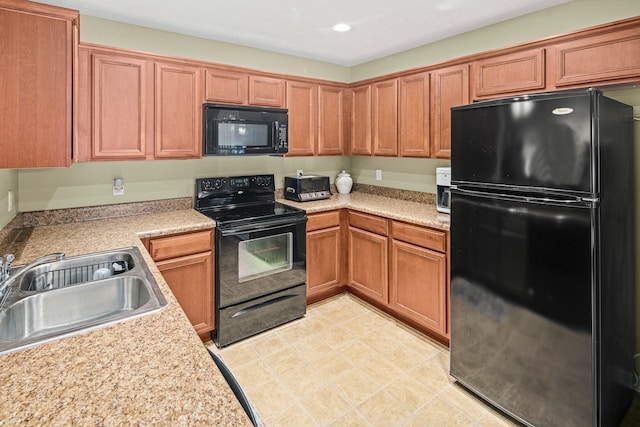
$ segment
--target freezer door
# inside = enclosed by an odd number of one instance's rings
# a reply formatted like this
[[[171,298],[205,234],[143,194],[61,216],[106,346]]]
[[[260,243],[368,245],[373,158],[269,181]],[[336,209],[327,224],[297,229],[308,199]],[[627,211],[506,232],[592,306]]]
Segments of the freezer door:
[[[588,205],[565,205],[504,200],[490,195],[464,195],[454,189],[452,193],[451,226],[451,373],[459,382],[500,408],[529,424],[537,426],[592,426],[594,400],[594,376],[592,372],[592,229],[591,220],[598,210]]]
[[[490,103],[481,103],[452,109],[452,179],[455,183],[470,182],[529,187],[544,189],[548,188],[585,193],[598,192],[593,183],[594,158],[592,154],[592,97],[586,92],[580,96],[546,98],[531,100],[515,100]]]

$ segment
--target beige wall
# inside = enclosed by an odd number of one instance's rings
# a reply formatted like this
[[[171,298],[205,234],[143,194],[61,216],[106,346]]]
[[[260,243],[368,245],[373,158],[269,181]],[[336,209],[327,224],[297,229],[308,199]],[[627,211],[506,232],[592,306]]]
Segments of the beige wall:
[[[18,170],[6,170],[0,169],[0,230],[4,227],[14,218],[17,213],[17,207],[18,203],[17,198],[19,189],[18,188]],[[13,192],[14,201],[11,209],[9,209],[9,201],[8,196],[9,191]]]
[[[527,41],[536,40],[626,18],[640,15],[640,0],[575,0],[574,1],[527,15],[509,20],[430,44],[356,66],[352,68],[352,82],[393,72],[432,64],[475,53],[519,44]]]
[[[201,60],[243,67],[277,73],[282,73],[342,82],[350,82],[351,69],[347,67],[318,61],[251,48],[163,31],[82,15],[80,23],[80,38],[82,42],[101,44],[146,52]]]
[[[295,175],[297,169],[303,169],[305,173],[329,175],[333,179],[341,169],[349,169],[350,161],[348,157],[288,158],[264,156],[230,157],[218,157],[206,157],[201,160],[172,160],[84,163],[75,164],[71,168],[43,169],[33,169],[21,171],[19,182],[20,201],[19,208],[21,212],[96,205],[110,204],[193,196],[195,190],[194,179],[204,177],[267,173],[274,173],[277,188],[283,188],[284,175]],[[112,196],[112,185],[115,178],[124,179],[125,192],[124,196]]]

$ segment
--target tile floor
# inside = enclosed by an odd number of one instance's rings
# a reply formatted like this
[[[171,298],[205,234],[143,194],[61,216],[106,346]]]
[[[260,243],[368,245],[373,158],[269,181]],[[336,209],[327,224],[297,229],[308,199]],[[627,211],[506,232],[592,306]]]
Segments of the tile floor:
[[[349,294],[343,294],[310,306],[304,318],[219,350],[212,342],[208,343],[210,349],[221,356],[236,377],[268,427],[287,426],[401,426],[452,427],[457,426],[506,427],[515,425],[461,389],[448,374],[449,356],[447,349]]]

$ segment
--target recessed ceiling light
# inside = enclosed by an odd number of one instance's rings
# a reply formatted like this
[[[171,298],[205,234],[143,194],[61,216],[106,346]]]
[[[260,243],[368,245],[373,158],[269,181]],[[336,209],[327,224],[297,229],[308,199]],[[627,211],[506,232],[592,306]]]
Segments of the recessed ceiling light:
[[[332,30],[336,32],[346,32],[350,31],[352,27],[348,24],[344,23],[337,23],[331,27]]]

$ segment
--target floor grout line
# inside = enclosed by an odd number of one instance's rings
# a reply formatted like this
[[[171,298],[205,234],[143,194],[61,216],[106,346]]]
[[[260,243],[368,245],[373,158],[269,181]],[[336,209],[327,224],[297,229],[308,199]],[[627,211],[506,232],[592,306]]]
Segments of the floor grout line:
[[[448,399],[448,391],[466,393],[454,388],[447,369],[448,361],[442,361],[441,357],[448,357],[448,350],[439,343],[399,322],[383,312],[346,293],[309,306],[306,317],[219,350],[209,343],[214,352],[220,353],[232,372],[239,372],[243,380],[238,380],[259,412],[262,406],[266,416],[262,415],[268,427],[291,425],[286,422],[280,422],[278,417],[287,409],[301,408],[303,413],[288,414],[294,419],[301,417],[321,427],[344,421],[343,417],[351,417],[361,424],[363,419],[372,426],[380,425],[381,420],[371,419],[364,409],[371,406],[372,399],[386,396],[399,407],[374,408],[384,414],[406,410],[410,413],[390,425],[423,425],[426,408],[440,400],[455,412],[454,416],[471,419],[469,426],[479,425],[484,418],[499,426],[504,419],[492,414],[490,408],[476,418],[459,406],[465,401],[459,398],[457,402]],[[416,383],[430,393],[417,408],[389,393],[395,388]],[[276,402],[278,407],[265,409],[266,401],[254,401],[254,397],[265,396],[275,402],[275,397],[261,388],[277,385],[284,402]],[[374,388],[347,393],[343,384],[351,378],[362,384],[376,384]],[[323,399],[329,397],[334,403],[321,401],[308,410],[309,400],[313,398]],[[292,351],[291,366],[287,366],[286,353],[278,357],[283,352]],[[293,389],[291,375],[306,375],[310,378],[293,379],[296,385]],[[249,378],[260,378],[260,384],[248,384]],[[300,384],[310,390],[296,394]],[[392,357],[403,357],[403,363],[395,362]],[[256,369],[267,369],[269,372],[258,372],[250,373]],[[450,416],[430,413],[425,416]],[[400,382],[405,377],[410,383]],[[437,375],[425,377],[429,372]],[[478,403],[480,412],[484,408]]]

